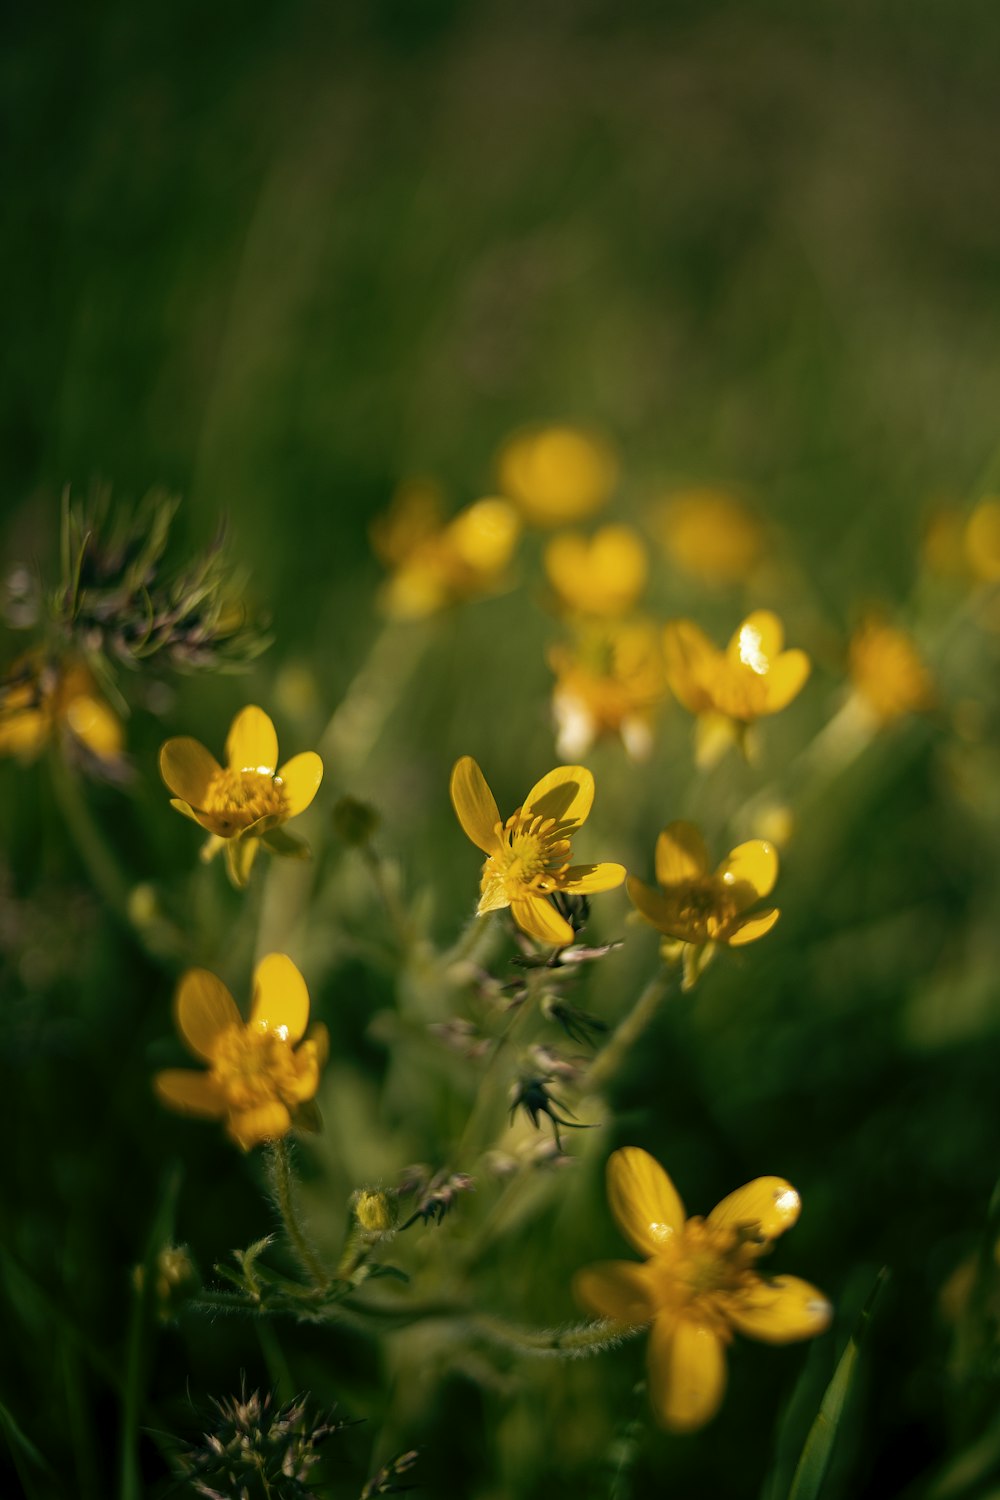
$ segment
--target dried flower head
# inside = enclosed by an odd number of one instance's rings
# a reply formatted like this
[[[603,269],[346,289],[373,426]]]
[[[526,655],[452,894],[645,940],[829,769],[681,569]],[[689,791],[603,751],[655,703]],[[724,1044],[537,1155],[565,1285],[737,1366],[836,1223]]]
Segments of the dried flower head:
[[[204,1433],[202,1445],[178,1456],[179,1469],[197,1494],[208,1500],[311,1500],[317,1493],[310,1485],[310,1476],[321,1456],[318,1449],[327,1438],[349,1426],[347,1421],[334,1419],[333,1414],[310,1416],[306,1397],[299,1397],[282,1407],[274,1407],[271,1393],[241,1391],[240,1395],[212,1401],[218,1415],[211,1431]]]

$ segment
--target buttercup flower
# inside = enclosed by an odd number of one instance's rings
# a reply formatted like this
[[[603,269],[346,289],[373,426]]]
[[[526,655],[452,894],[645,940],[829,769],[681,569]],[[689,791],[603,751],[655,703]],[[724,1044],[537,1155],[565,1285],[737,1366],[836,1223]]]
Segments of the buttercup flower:
[[[638,535],[627,526],[606,526],[589,538],[577,532],[565,532],[554,537],[545,548],[543,565],[563,611],[586,617],[614,618],[627,614],[642,593],[648,576],[648,560],[645,547]]]
[[[614,454],[606,442],[592,434],[571,427],[553,426],[525,430],[512,436],[501,451],[498,465],[501,492],[514,503],[529,524],[544,527],[563,525],[586,517],[606,504],[617,481],[618,467]]]
[[[588,817],[595,792],[592,774],[582,766],[560,766],[551,771],[534,786],[523,803],[506,821],[502,821],[494,798],[476,761],[466,755],[455,764],[449,789],[458,820],[469,839],[488,856],[483,867],[478,915],[510,906],[515,923],[524,933],[540,942],[561,947],[573,942],[574,929],[547,898],[554,893],[587,894],[616,888],[625,878],[624,866],[614,863],[569,865],[571,837]]]
[[[573,1289],[580,1303],[594,1314],[627,1326],[651,1325],[647,1361],[652,1408],[659,1422],[670,1431],[694,1431],[713,1418],[722,1401],[726,1381],[725,1348],[736,1332],[776,1345],[813,1337],[828,1328],[833,1310],[817,1288],[794,1276],[767,1277],[757,1270],[759,1258],[770,1250],[773,1240],[797,1222],[801,1205],[797,1192],[783,1178],[762,1176],[725,1197],[707,1217],[688,1218],[673,1182],[656,1160],[638,1147],[618,1149],[608,1160],[607,1177],[609,1206],[621,1232],[646,1261],[600,1263],[576,1273]]]
[[[245,1024],[227,987],[215,976],[205,969],[191,969],[182,976],[175,998],[175,1020],[181,1036],[194,1055],[209,1064],[207,1072],[171,1068],[156,1074],[155,1089],[162,1102],[182,1113],[224,1121],[228,1135],[245,1151],[262,1142],[282,1137],[297,1123],[309,1120],[304,1108],[314,1098],[328,1050],[327,1028],[317,1024],[307,1032],[309,997],[304,980],[290,957],[274,952],[261,960],[255,971],[250,1019]]]
[[[559,753],[568,757],[586,754],[597,738],[618,735],[633,760],[645,760],[652,748],[652,730],[656,707],[667,691],[659,629],[646,622],[610,622],[606,626],[582,632],[572,644],[553,645],[548,654],[549,665],[557,676],[552,698]]]
[[[242,709],[233,720],[226,741],[227,764],[224,769],[204,746],[191,737],[171,738],[160,749],[160,769],[163,780],[175,795],[172,806],[204,827],[212,836],[203,849],[203,858],[211,858],[224,847],[228,873],[237,888],[245,886],[260,843],[266,844],[274,853],[304,855],[307,846],[286,834],[281,826],[310,806],[321,782],[324,766],[316,752],[302,752],[278,768],[278,741],[271,719],[256,705]]]
[[[678,493],[666,499],[652,515],[652,525],[671,561],[682,571],[708,584],[720,585],[745,581],[760,556],[763,538],[760,524],[743,502],[726,492],[709,489],[695,489]]]
[[[973,510],[966,526],[964,539],[966,559],[975,578],[984,582],[994,583],[1000,581],[1000,498],[993,497],[982,500]]]
[[[749,908],[772,891],[778,875],[778,856],[772,844],[759,838],[736,846],[711,874],[707,851],[700,829],[690,823],[676,820],[659,834],[654,856],[659,891],[630,875],[627,882],[628,895],[640,913],[670,941],[663,946],[665,958],[683,958],[685,967],[684,989],[691,988],[719,945],[742,946],[765,935],[778,922],[779,910],[773,907],[751,913]]]
[[[121,721],[99,691],[94,676],[82,660],[58,661],[38,652],[29,652],[16,661],[0,684],[0,755],[11,755],[28,762],[41,754],[51,739],[58,739],[67,754],[105,775],[121,775],[124,737]]]
[[[810,660],[802,649],[783,650],[784,631],[781,621],[771,611],[759,610],[749,615],[739,626],[724,651],[717,648],[692,620],[674,620],[665,627],[664,645],[668,683],[681,704],[697,717],[697,759],[701,765],[711,764],[732,740],[744,744],[747,727],[760,717],[781,711],[799,693],[810,672]]]
[[[490,498],[475,501],[446,523],[438,491],[426,483],[406,486],[399,492],[388,514],[373,526],[372,538],[376,551],[393,572],[381,595],[385,612],[395,619],[424,618],[452,604],[487,595],[496,589],[510,561],[521,530],[520,518],[506,499]]]
[[[911,713],[925,711],[933,706],[935,694],[932,679],[912,639],[907,633],[876,618],[870,618],[862,624],[852,637],[849,648],[849,668],[855,692],[882,725]]]

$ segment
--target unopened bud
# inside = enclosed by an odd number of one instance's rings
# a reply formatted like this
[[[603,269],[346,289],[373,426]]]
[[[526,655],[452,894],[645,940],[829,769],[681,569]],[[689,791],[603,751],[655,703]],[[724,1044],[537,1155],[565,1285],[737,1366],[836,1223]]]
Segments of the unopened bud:
[[[358,1228],[366,1239],[377,1240],[389,1237],[395,1232],[398,1216],[398,1206],[396,1198],[382,1189],[372,1188],[361,1188],[352,1196],[351,1205]]]
[[[348,795],[339,799],[332,811],[333,828],[338,837],[352,847],[362,847],[368,844],[378,830],[381,820],[377,810],[369,804]]]

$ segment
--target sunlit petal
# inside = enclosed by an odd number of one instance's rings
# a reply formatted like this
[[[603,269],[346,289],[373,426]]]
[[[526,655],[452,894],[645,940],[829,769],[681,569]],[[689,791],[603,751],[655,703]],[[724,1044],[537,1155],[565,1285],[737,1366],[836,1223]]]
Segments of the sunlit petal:
[[[719,934],[720,939],[731,946],[742,946],[761,938],[773,928],[781,914],[779,908],[769,908],[762,912],[738,919]]]
[[[733,849],[719,867],[717,876],[725,886],[732,888],[732,894],[740,908],[748,906],[755,900],[770,894],[777,879],[779,864],[777,851],[772,844],[765,840],[756,839],[745,842]]]
[[[756,1227],[757,1231],[764,1239],[769,1240],[784,1232],[797,1221],[801,1208],[801,1201],[797,1192],[786,1180],[772,1175],[756,1179],[728,1195],[714,1208],[708,1217],[708,1223],[713,1226],[726,1225]]]
[[[678,938],[683,941],[694,941],[704,936],[704,924],[695,916],[682,919],[675,895],[654,889],[635,877],[628,876],[626,882],[627,893],[633,904],[643,917],[665,935]]]
[[[613,1152],[607,1164],[607,1184],[609,1205],[620,1230],[637,1251],[648,1256],[658,1253],[672,1236],[682,1230],[685,1215],[682,1202],[668,1174],[652,1156],[640,1148],[628,1147]]]
[[[548,901],[542,898],[525,898],[510,902],[512,915],[518,927],[527,935],[544,944],[562,947],[573,942],[574,933],[571,926]]]
[[[189,970],[182,976],[175,997],[174,1006],[177,1025],[182,1037],[194,1054],[206,1060],[211,1060],[215,1043],[222,1033],[234,1026],[242,1026],[242,1020],[232,996],[221,980],[207,970],[197,968]]]
[[[660,885],[666,887],[700,877],[708,872],[708,854],[702,834],[693,823],[682,821],[675,821],[666,826],[658,837],[655,855],[656,878]]]
[[[568,892],[580,894],[595,893],[614,889],[622,884],[626,875],[625,867],[616,863],[604,862],[600,864],[572,866],[560,880],[560,888]]]
[[[594,780],[590,771],[579,765],[568,765],[554,768],[532,788],[524,802],[524,815],[553,818],[560,822],[582,824],[590,812],[594,796]]]
[[[670,688],[680,703],[692,713],[699,713],[711,706],[711,700],[701,681],[701,675],[721,655],[711,641],[691,620],[677,619],[665,625],[663,638],[665,669]]]
[[[204,801],[210,781],[221,772],[221,768],[213,755],[198,741],[190,737],[176,737],[166,741],[160,752],[159,763],[162,779],[175,796],[195,808],[199,808]]]
[[[766,700],[768,712],[778,712],[796,697],[808,678],[811,668],[810,658],[803,650],[793,649],[783,653],[772,664],[766,678]]]
[[[162,1101],[177,1111],[205,1118],[221,1118],[226,1112],[225,1095],[218,1082],[207,1073],[184,1069],[170,1069],[159,1072],[154,1079],[155,1090]]]
[[[250,1020],[253,1024],[279,1034],[293,1046],[304,1035],[308,1022],[310,1001],[306,984],[299,970],[287,954],[273,953],[261,959],[255,970]]]
[[[486,854],[493,854],[498,850],[501,821],[496,802],[477,763],[472,757],[464,756],[456,762],[451,775],[450,794],[458,820],[469,839]]]
[[[278,741],[274,726],[268,715],[256,705],[249,705],[239,712],[233,720],[226,741],[226,755],[229,768],[233,770],[251,770],[273,775],[277,767],[278,755]]]
[[[573,1292],[580,1305],[597,1316],[632,1325],[644,1324],[652,1319],[655,1311],[655,1303],[648,1273],[643,1264],[619,1261],[598,1263],[578,1271],[573,1278]]]
[[[691,1431],[701,1427],[715,1415],[722,1401],[726,1384],[726,1372],[724,1346],[718,1335],[709,1328],[683,1319],[675,1321],[661,1314],[654,1323],[651,1331],[647,1357],[651,1403],[658,1421],[670,1431]]]
[[[308,750],[295,756],[279,769],[278,778],[281,783],[288,817],[293,817],[304,811],[314,799],[323,777],[323,762],[317,753]]]
[[[769,1280],[761,1279],[743,1295],[734,1298],[729,1313],[730,1322],[742,1334],[772,1344],[790,1343],[821,1333],[829,1326],[832,1315],[832,1306],[815,1287],[800,1278],[784,1275]]]
[[[757,610],[748,615],[734,633],[727,647],[727,654],[731,660],[740,662],[761,674],[767,672],[781,651],[784,640],[784,627],[778,616],[768,610]]]

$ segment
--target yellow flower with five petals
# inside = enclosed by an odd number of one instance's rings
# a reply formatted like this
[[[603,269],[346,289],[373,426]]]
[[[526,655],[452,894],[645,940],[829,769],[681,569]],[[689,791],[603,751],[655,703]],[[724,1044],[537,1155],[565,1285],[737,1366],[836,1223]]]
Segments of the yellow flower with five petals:
[[[544,553],[544,564],[547,575],[562,610],[571,615],[609,619],[619,618],[631,609],[645,589],[648,573],[648,556],[642,540],[631,527],[609,524],[588,537],[579,532],[561,532],[549,542]]]
[[[156,1074],[155,1089],[162,1102],[182,1113],[224,1121],[228,1135],[245,1151],[258,1144],[284,1136],[296,1124],[311,1123],[306,1106],[314,1099],[329,1047],[326,1027],[315,1024],[306,1035],[310,998],[300,971],[286,954],[272,953],[262,959],[255,970],[250,1020],[244,1022],[229,990],[215,975],[201,968],[184,973],[175,996],[175,1020],[181,1036],[194,1055],[209,1064],[207,1072],[172,1068]]]
[[[811,663],[804,650],[783,650],[784,628],[778,617],[769,610],[756,610],[741,622],[724,651],[719,649],[692,620],[680,619],[669,622],[663,637],[668,683],[680,703],[697,717],[697,758],[700,765],[710,765],[732,741],[745,745],[746,730],[757,718],[779,712],[796,697],[810,674]]]
[[[451,775],[450,794],[460,824],[471,841],[487,855],[482,874],[478,915],[509,907],[519,929],[539,942],[562,947],[573,941],[573,929],[548,898],[556,893],[587,894],[610,890],[620,885],[626,876],[624,866],[614,863],[570,865],[571,838],[587,818],[594,798],[594,776],[583,766],[560,766],[549,772],[532,788],[524,802],[506,821],[502,820],[494,798],[476,761],[466,755],[457,762]]]
[[[663,945],[664,957],[684,960],[684,989],[690,989],[720,944],[738,947],[763,937],[777,922],[780,912],[775,906],[754,912],[749,909],[772,892],[778,875],[778,856],[773,844],[761,838],[744,842],[732,850],[714,872],[710,873],[708,853],[700,829],[687,821],[674,821],[660,832],[654,853],[658,891],[630,874],[627,883],[628,895],[639,912],[669,940]]]
[[[278,740],[271,718],[257,706],[249,705],[235,716],[227,736],[225,768],[199,741],[189,737],[170,738],[160,749],[160,771],[165,784],[175,794],[171,805],[201,825],[212,835],[203,850],[203,858],[211,858],[224,847],[228,873],[238,889],[245,885],[261,842],[273,852],[299,856],[307,852],[305,845],[285,834],[282,825],[309,807],[324,775],[322,760],[316,752],[303,752],[278,768]]]
[[[573,1283],[577,1300],[591,1312],[625,1326],[651,1325],[647,1361],[651,1402],[656,1419],[667,1429],[680,1432],[698,1429],[714,1416],[722,1402],[726,1380],[725,1350],[736,1332],[777,1346],[815,1336],[829,1327],[832,1306],[814,1286],[794,1276],[763,1276],[756,1267],[775,1239],[797,1221],[801,1206],[799,1195],[784,1178],[760,1177],[726,1196],[706,1218],[688,1217],[673,1182],[656,1160],[640,1148],[630,1147],[613,1152],[607,1167],[608,1204],[622,1234],[646,1260],[642,1262],[602,1262],[578,1272]]]

